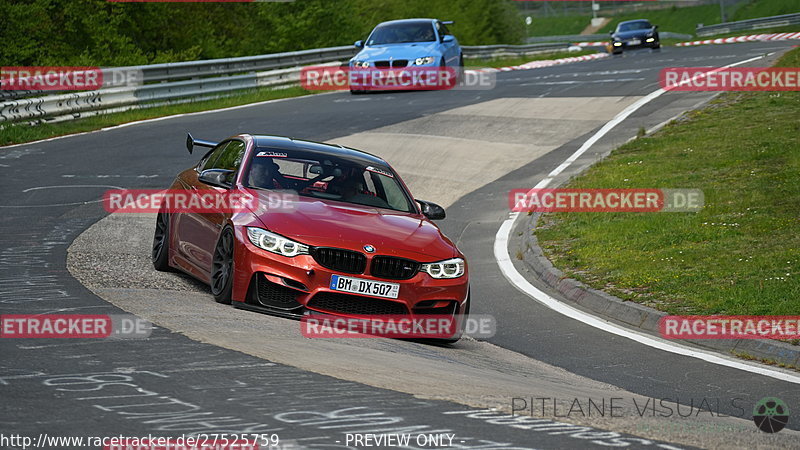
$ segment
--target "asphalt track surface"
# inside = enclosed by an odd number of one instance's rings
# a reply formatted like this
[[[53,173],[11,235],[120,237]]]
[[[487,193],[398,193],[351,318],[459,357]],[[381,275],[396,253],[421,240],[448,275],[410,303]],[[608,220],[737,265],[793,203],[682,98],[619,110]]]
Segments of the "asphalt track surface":
[[[603,447],[600,435],[581,437],[552,428],[524,429],[493,418],[495,413],[466,413],[476,408],[451,402],[428,399],[325,376],[190,339],[175,330],[158,328],[148,340],[0,340],[0,386],[3,402],[0,425],[4,432],[29,436],[178,435],[182,433],[221,432],[277,433],[283,441],[310,448],[344,448],[345,432],[391,430],[455,434],[454,443],[467,448],[530,448]],[[185,131],[210,140],[242,132],[269,133],[325,141],[408,124],[442,112],[507,98],[639,97],[657,89],[658,69],[670,66],[721,66],[789,47],[787,43],[773,42],[666,49],[564,66],[498,74],[496,89],[486,91],[418,92],[350,96],[345,93],[306,97],[234,110],[187,116],[50,141],[0,149],[2,185],[0,192],[0,266],[0,314],[86,313],[111,315],[122,311],[91,293],[66,270],[67,248],[82,232],[106,215],[96,200],[107,188],[164,188],[176,173],[196,161],[181,147]],[[488,342],[567,372],[650,398],[674,400],[684,405],[706,401],[716,414],[749,417],[749,408],[764,396],[779,397],[795,410],[800,409],[800,392],[797,385],[649,348],[560,316],[517,291],[501,276],[492,252],[494,237],[507,212],[506,196],[509,189],[533,186],[584,142],[593,129],[470,192],[448,201],[448,219],[439,224],[470,259],[473,313],[493,314],[498,320],[497,334]],[[634,135],[640,127],[650,128],[710,98],[709,94],[668,93],[646,106],[620,125],[563,176],[568,176]],[[713,432],[696,432],[694,446],[721,446]],[[776,446],[774,442],[754,431],[747,445]],[[553,397],[547,392],[519,392],[516,397]],[[632,447],[652,447],[660,443],[628,440]],[[424,197],[411,185],[416,197],[438,201],[420,185]],[[789,430],[800,430],[797,419],[789,421]],[[648,439],[648,429],[635,434]]]

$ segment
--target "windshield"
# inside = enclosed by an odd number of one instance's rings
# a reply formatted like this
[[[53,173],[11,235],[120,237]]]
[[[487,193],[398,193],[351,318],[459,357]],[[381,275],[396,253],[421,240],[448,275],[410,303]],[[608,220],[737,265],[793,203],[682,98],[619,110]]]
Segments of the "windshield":
[[[376,45],[400,43],[421,42],[431,42],[436,40],[434,29],[432,24],[428,22],[420,22],[416,23],[407,23],[383,25],[376,28],[369,37],[366,45]]]
[[[619,24],[617,30],[619,32],[633,31],[640,30],[644,30],[652,28],[652,25],[647,21],[639,21],[633,22],[623,23]]]
[[[259,148],[254,153],[247,174],[246,186],[258,189],[281,190],[291,190],[303,196],[387,209],[410,213],[416,212],[410,197],[394,173],[386,166],[372,165],[360,160],[346,159],[331,155],[309,154],[278,149]]]

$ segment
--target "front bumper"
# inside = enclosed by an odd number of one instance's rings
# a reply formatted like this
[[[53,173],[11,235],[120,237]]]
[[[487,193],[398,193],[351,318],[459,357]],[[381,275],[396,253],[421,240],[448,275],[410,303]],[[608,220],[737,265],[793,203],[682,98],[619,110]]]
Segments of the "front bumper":
[[[615,52],[619,52],[625,50],[629,50],[645,48],[654,48],[659,46],[660,44],[658,39],[648,42],[647,39],[649,38],[642,38],[637,41],[635,40],[631,40],[617,41],[611,43],[610,48]],[[623,44],[619,46],[614,45],[615,42]]]
[[[396,315],[461,314],[465,309],[469,290],[468,273],[454,279],[435,279],[422,271],[405,280],[381,278],[369,274],[373,255],[367,255],[366,270],[362,273],[348,273],[329,269],[321,265],[310,255],[301,255],[289,258],[259,249],[250,242],[243,229],[239,228],[236,232],[234,271],[232,299],[237,302],[282,313],[301,315],[309,311],[346,317],[367,318],[384,315]],[[330,288],[332,275],[337,275],[400,284],[398,299],[383,298],[337,291]]]

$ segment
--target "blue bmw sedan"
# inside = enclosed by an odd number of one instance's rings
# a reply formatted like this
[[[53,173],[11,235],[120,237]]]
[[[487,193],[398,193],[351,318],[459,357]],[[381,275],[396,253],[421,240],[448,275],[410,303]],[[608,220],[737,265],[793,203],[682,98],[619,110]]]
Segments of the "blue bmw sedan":
[[[463,66],[463,54],[458,42],[446,27],[454,22],[432,19],[406,19],[383,22],[376,26],[365,41],[358,41],[353,45],[360,50],[349,62],[350,69],[380,69],[413,67],[418,68],[431,67],[450,68],[459,72]],[[351,88],[351,92],[356,93],[360,91]]]

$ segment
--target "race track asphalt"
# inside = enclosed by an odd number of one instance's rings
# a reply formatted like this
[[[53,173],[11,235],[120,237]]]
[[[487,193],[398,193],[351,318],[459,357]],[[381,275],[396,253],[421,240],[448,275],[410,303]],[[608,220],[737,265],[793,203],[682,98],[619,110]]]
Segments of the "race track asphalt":
[[[498,332],[488,343],[568,374],[593,389],[608,385],[607,400],[617,392],[697,406],[704,400],[712,408],[696,420],[713,425],[717,413],[734,417],[720,423],[743,425],[749,421],[751,405],[764,396],[778,397],[800,410],[797,385],[652,349],[561,316],[520,293],[501,276],[492,252],[495,234],[508,212],[506,198],[509,189],[533,186],[584,142],[587,137],[627,103],[658,89],[658,70],[670,66],[721,66],[790,47],[787,43],[773,42],[663,49],[550,68],[498,73],[496,88],[486,91],[415,92],[352,96],[340,93],[305,97],[230,110],[172,118],[44,142],[0,149],[0,239],[3,243],[0,253],[0,314],[88,313],[107,314],[123,312],[79,283],[67,270],[67,249],[78,236],[107,215],[97,201],[106,188],[165,188],[177,172],[196,161],[182,146],[186,131],[211,141],[244,131],[342,143],[377,153],[387,151],[418,197],[448,205],[448,218],[439,224],[470,259],[473,312],[496,316]],[[600,447],[609,436],[543,426],[516,427],[492,417],[500,413],[465,413],[475,407],[376,387],[376,383],[348,381],[284,363],[191,339],[182,328],[158,328],[148,340],[0,340],[0,391],[5,405],[0,424],[8,433],[86,436],[229,432],[276,433],[299,448],[342,448],[346,432],[407,429],[411,432],[454,433],[462,448],[531,448]],[[612,131],[562,176],[568,177],[627,139],[711,98],[709,93],[669,93],[650,103]],[[646,438],[655,436],[676,446],[721,447],[732,443],[726,430],[656,430],[643,428],[632,434]],[[750,430],[737,433],[736,442],[768,446],[797,442],[798,421],[791,421],[786,431],[770,437]],[[506,398],[554,397],[552,392],[536,391],[535,381]],[[630,421],[619,427],[612,419],[591,430],[631,429]],[[124,273],[127,259],[101,261]],[[628,440],[630,447],[663,446],[657,442]],[[390,352],[425,352],[416,346],[396,346]],[[416,152],[403,156],[405,142],[413,142]],[[102,285],[105,272],[97,270],[96,284]],[[202,292],[202,287],[185,282],[191,292]],[[438,149],[449,156],[436,162]],[[588,115],[588,106],[603,105]]]

